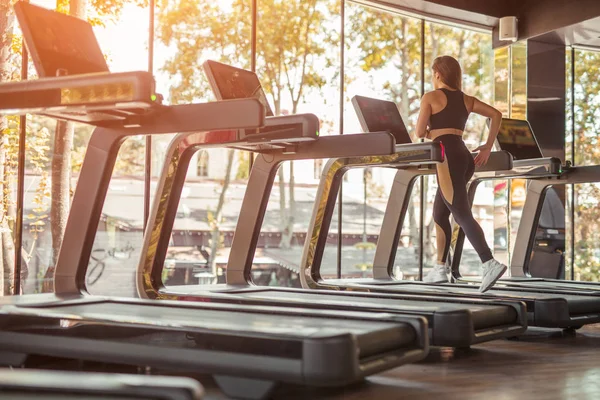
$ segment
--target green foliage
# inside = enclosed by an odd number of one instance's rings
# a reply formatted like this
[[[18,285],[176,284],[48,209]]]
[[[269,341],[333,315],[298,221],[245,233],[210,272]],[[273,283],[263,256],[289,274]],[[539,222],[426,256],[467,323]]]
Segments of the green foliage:
[[[387,74],[382,89],[383,96],[397,103],[404,119],[409,127],[416,121],[421,93],[421,80],[424,79],[426,91],[432,89],[430,82],[431,75],[429,66],[438,55],[450,55],[458,59],[463,69],[463,90],[485,101],[491,101],[493,56],[490,35],[429,22],[425,23],[425,76],[421,78],[421,20],[397,15],[356,4],[350,3],[346,6],[349,24],[347,31],[346,45],[348,50],[359,49],[360,55],[354,60],[346,60],[347,65],[355,65],[364,71],[370,73],[372,82],[375,74]],[[484,120],[472,120],[466,131],[466,138],[478,141],[484,126]]]
[[[241,180],[245,180],[249,178],[249,172],[250,174],[249,165],[249,161],[250,153],[245,151],[238,151],[237,153],[238,161],[237,166],[236,179]]]
[[[292,113],[296,113],[299,102],[310,88],[321,89],[328,81],[323,75],[320,66],[326,67],[333,65],[333,56],[327,52],[339,42],[339,38],[332,37],[327,30],[327,21],[330,16],[328,8],[338,3],[333,0],[293,0],[289,1],[271,0],[259,0],[257,44],[257,70],[264,88],[273,101],[276,115],[280,113],[282,95],[288,95],[292,101]],[[250,68],[251,4],[250,0],[232,0],[230,8],[211,1],[179,0],[168,5],[159,15],[158,39],[165,45],[178,50],[163,66],[163,70],[178,80],[171,86],[170,97],[172,103],[187,102],[212,99],[212,95],[201,67],[203,60],[212,59],[244,68]]]
[[[117,21],[122,11],[123,7],[127,4],[134,4],[140,7],[147,7],[150,1],[146,0],[87,0],[87,18],[90,23],[95,26],[105,26],[107,22],[113,23]],[[57,0],[56,5],[56,10],[63,13],[68,14],[69,10],[70,0]]]
[[[351,3],[346,6],[349,26],[345,42],[347,50],[358,49],[361,53],[354,59],[345,60],[350,67],[355,66],[370,74],[371,84],[375,85],[373,77],[377,73],[388,74],[381,89],[385,97],[397,103],[404,119],[408,122],[415,119],[418,112],[420,93],[421,72],[420,37],[420,21],[415,19],[401,16]]]
[[[141,177],[144,175],[145,161],[145,136],[134,136],[128,138],[123,144],[120,149],[113,173],[116,176],[120,175]]]

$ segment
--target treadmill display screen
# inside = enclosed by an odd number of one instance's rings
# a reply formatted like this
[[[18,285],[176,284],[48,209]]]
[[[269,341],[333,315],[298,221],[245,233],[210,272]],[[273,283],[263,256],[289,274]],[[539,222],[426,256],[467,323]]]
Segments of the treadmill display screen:
[[[265,93],[256,74],[253,72],[217,62],[209,60],[204,63],[204,68],[213,89],[219,100],[227,100],[249,98],[256,98],[264,105],[266,112],[266,116],[272,116],[274,115],[270,107]]]
[[[527,120],[507,119],[502,120],[497,138],[499,146],[502,150],[507,151],[512,154],[515,160],[520,160],[542,158],[543,156],[534,135],[530,125]]]
[[[15,11],[21,27],[27,47],[32,56],[33,62],[40,77],[55,77],[60,70],[65,75],[73,75],[102,72],[109,72],[106,61],[97,41],[91,26],[87,21],[20,1],[15,4]]]
[[[352,100],[356,112],[359,118],[362,128],[366,132],[375,132],[388,131],[396,138],[396,144],[403,144],[412,143],[411,139],[397,107],[394,102],[359,96],[354,96]]]

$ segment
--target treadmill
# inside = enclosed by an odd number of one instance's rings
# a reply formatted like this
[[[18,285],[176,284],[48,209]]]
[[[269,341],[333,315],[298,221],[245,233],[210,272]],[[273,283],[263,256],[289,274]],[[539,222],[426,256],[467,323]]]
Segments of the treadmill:
[[[181,377],[151,376],[123,374],[74,372],[37,370],[20,370],[0,369],[0,400],[68,400],[72,399],[87,400],[111,399],[118,400],[201,400],[204,391],[201,385],[193,379]]]
[[[282,306],[335,311],[350,310],[370,313],[378,311],[400,315],[416,315],[426,317],[429,323],[431,345],[463,347],[499,338],[516,336],[526,329],[524,308],[520,302],[464,299],[446,299],[419,297],[408,295],[378,295],[356,292],[320,292],[280,287],[258,287],[252,282],[251,271],[261,227],[278,167],[283,161],[333,157],[339,161],[335,154],[355,153],[334,164],[342,171],[352,166],[374,163],[407,170],[411,174],[442,161],[442,148],[439,143],[412,143],[400,117],[398,129],[389,129],[402,144],[396,146],[393,155],[363,156],[379,133],[322,137],[304,150],[299,148],[294,152],[271,153],[268,157],[260,156],[255,160],[247,185],[227,265],[227,285],[164,286],[162,272],[189,161],[177,160],[174,156],[196,145],[189,140],[185,143],[174,141],[167,153],[168,158],[157,186],[157,193],[149,217],[149,231],[144,239],[137,279],[138,293],[142,298],[227,303],[238,305]],[[213,88],[229,94],[234,90],[224,90],[234,74],[239,79],[243,76],[252,82],[257,82],[256,74],[214,62],[205,63],[205,69],[212,78]],[[343,177],[341,173],[329,174],[324,172],[321,180],[339,182]],[[316,213],[332,213],[334,203],[322,204]],[[254,87],[237,81],[236,85]],[[320,191],[318,197],[326,195]]]
[[[192,152],[199,148],[220,147],[253,149],[260,154],[277,154],[317,143],[318,119],[312,114],[284,117],[265,117],[265,108],[257,98],[208,103],[150,107],[149,112],[116,122],[110,116],[108,127],[102,116],[95,117],[94,130],[83,162],[55,271],[55,293],[0,298],[0,365],[14,367],[40,366],[40,358],[52,366],[65,360],[157,369],[184,374],[201,372],[212,375],[226,394],[232,397],[266,398],[279,382],[316,386],[341,386],[362,380],[366,376],[424,358],[428,351],[427,324],[422,317],[381,313],[339,312],[228,304],[168,302],[90,296],[85,289],[85,277],[101,212],[120,145],[129,136],[182,132],[174,139],[184,144],[187,139],[196,145],[176,155],[177,160],[188,162]],[[85,41],[95,40],[91,29],[74,18],[19,1],[15,6],[21,26],[28,23],[28,15],[36,15],[35,26],[28,27],[48,32],[57,27],[73,32],[71,46],[81,46],[80,52],[89,51]],[[16,88],[11,84],[11,96],[33,102],[39,113],[49,111],[34,96],[44,91],[59,103],[71,86],[56,78],[44,78]],[[371,154],[390,154],[393,149],[393,137],[387,133],[368,135]],[[72,78],[88,90],[95,91],[111,76],[109,72]],[[103,113],[111,114],[110,101],[120,103],[118,92],[107,90]],[[88,105],[85,99],[77,99],[77,113],[86,114]],[[69,116],[72,107],[65,103],[59,111]],[[33,53],[32,36],[24,35],[28,47]],[[0,107],[1,113],[13,113],[16,109]],[[65,63],[74,63],[67,57],[61,57]],[[90,113],[97,112],[94,101]],[[269,133],[262,132],[263,126],[269,127]]]
[[[545,199],[551,185],[560,185],[590,183],[596,183],[600,181],[600,166],[578,166],[572,167],[555,180],[551,181],[533,181],[528,184],[527,195],[523,211],[523,216],[517,232],[517,236],[510,267],[512,277],[510,283],[526,284],[527,286],[552,290],[564,290],[570,292],[582,292],[591,296],[600,296],[600,284],[596,282],[574,281],[569,281],[557,279],[539,278],[531,277],[530,271],[532,254],[537,238],[536,230],[540,222]]]
[[[544,157],[531,126],[527,120],[503,118],[497,138],[497,143],[501,149],[510,153],[514,156],[513,167],[508,170],[495,170],[475,173],[474,177],[469,184],[468,192],[469,200],[473,202],[478,185],[485,180],[510,179],[526,179],[530,185],[536,186],[540,183],[545,183],[544,187],[556,184],[558,180],[572,173],[572,169],[569,163],[562,165],[560,159],[553,157]],[[550,293],[600,295],[597,284],[584,282],[569,282],[564,280],[535,278],[517,271],[513,276],[500,279],[497,283],[494,290],[503,290],[505,286],[511,290],[523,289],[527,291]],[[459,228],[452,261],[452,274],[455,281],[460,283],[479,282],[479,279],[461,277],[459,268],[465,237],[463,230]],[[542,199],[539,203],[539,208],[536,212],[523,210],[523,216],[537,215],[540,222],[548,205]],[[378,246],[377,253],[384,259],[396,251],[390,247],[391,242],[384,242],[387,246]],[[528,264],[532,262],[533,243],[538,237],[534,232],[534,238],[527,256]],[[547,190],[544,192],[545,198],[552,196],[556,203],[561,201],[556,196],[555,192]],[[517,249],[527,241],[518,236],[516,242]],[[551,229],[546,229],[549,233],[542,235],[547,237],[552,235]],[[520,226],[529,227],[528,223],[523,220]],[[454,285],[458,287],[469,288],[469,286]]]
[[[340,186],[334,181],[321,180],[318,199],[313,213],[308,234],[311,239],[305,243],[300,275],[303,287],[312,289],[347,290],[427,296],[451,297],[496,300],[506,300],[521,301],[527,305],[528,325],[569,329],[575,329],[587,324],[600,322],[600,298],[580,292],[547,291],[537,288],[529,288],[522,290],[499,286],[485,293],[479,293],[477,285],[428,284],[421,282],[397,280],[393,275],[392,269],[405,214],[410,197],[410,186],[415,177],[397,175],[394,181],[385,214],[374,260],[373,277],[362,279],[322,279],[320,272],[323,251],[332,217],[332,212],[319,212],[319,204],[334,204]],[[552,171],[542,166],[540,180],[533,180],[530,186],[542,181],[546,184],[561,182],[554,177],[548,178]],[[495,162],[491,158],[486,167],[492,171],[500,169],[510,171],[515,167],[496,168]],[[334,161],[330,161],[324,175],[333,175],[335,166]],[[528,222],[524,218],[520,227],[527,226]],[[548,160],[548,165],[555,165],[555,160]],[[337,159],[338,164],[344,162]]]

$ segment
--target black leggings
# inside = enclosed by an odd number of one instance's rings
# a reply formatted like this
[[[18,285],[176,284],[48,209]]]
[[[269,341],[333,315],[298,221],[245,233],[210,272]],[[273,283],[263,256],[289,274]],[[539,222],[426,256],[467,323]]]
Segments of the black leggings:
[[[447,134],[436,138],[435,141],[442,143],[445,149],[445,161],[437,166],[436,174],[438,183],[438,187],[433,207],[433,217],[436,227],[438,263],[446,263],[452,236],[452,229],[449,218],[451,213],[456,222],[463,230],[466,236],[477,252],[483,263],[493,258],[492,253],[486,242],[483,231],[478,223],[473,217],[471,207],[467,194],[467,184],[473,175],[475,167],[472,155],[459,135]]]

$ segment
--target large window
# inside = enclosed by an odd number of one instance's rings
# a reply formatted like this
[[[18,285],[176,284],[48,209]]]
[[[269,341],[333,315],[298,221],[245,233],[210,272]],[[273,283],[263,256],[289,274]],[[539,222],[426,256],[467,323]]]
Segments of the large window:
[[[245,152],[219,148],[199,151],[192,157],[174,226],[163,278],[166,284],[174,285],[223,282],[231,240],[237,219],[237,212],[249,173],[249,155]],[[214,101],[214,96],[202,67],[204,61],[211,59],[241,68],[250,69],[252,56],[250,42],[252,25],[251,0],[200,1],[178,0],[173,2],[164,2],[157,12],[157,25],[154,58],[158,91],[164,94],[167,104]],[[166,136],[163,140],[153,140],[153,181],[160,175],[169,141]]]
[[[526,78],[526,44],[519,43],[493,52],[491,34],[427,21],[348,1],[330,0],[258,0],[254,27],[251,0],[179,0],[157,4],[152,59],[157,88],[167,105],[215,100],[201,65],[207,58],[249,69],[254,65],[275,114],[312,113],[320,117],[320,135],[351,134],[362,131],[350,100],[355,94],[394,101],[411,135],[414,131],[422,90],[431,91],[431,64],[436,56],[447,54],[458,58],[463,70],[463,91],[499,108],[506,117],[525,118],[527,107]],[[66,214],[92,129],[82,125],[62,127],[57,136],[55,120],[39,117],[28,118],[25,182],[16,182],[18,117],[1,119],[0,172],[3,217],[0,228],[1,254],[7,286],[14,266],[14,237],[17,185],[24,184],[25,196],[22,245],[24,293],[51,291],[53,270]],[[251,154],[222,148],[198,152],[191,161],[168,256],[170,283],[207,283],[223,281],[237,211],[250,173]],[[150,199],[163,166],[166,150],[174,135],[162,135],[149,141],[143,136],[129,138],[123,145],[113,177],[92,261],[92,267],[130,259],[132,264],[119,272],[129,287],[110,286],[106,273],[91,279],[94,293],[134,295],[132,273],[144,223],[146,159],[151,161]],[[327,160],[304,160],[284,163],[277,174],[255,262],[255,281],[275,285],[297,285],[297,270],[319,179]],[[374,167],[350,170],[344,177],[340,222],[336,206],[325,252],[326,275],[337,276],[340,264],[342,276],[370,276],[383,215],[388,201],[395,170]],[[86,11],[113,72],[148,69],[149,9],[128,1],[96,9],[92,2]],[[415,184],[400,237],[394,270],[398,277],[417,278],[420,265],[431,266],[436,262],[435,232],[431,209],[437,187],[435,177],[431,174]],[[497,181],[481,184],[472,209],[497,257],[508,263],[520,217],[526,186],[523,181]],[[598,53],[580,50],[575,51],[574,164],[591,166],[599,161],[596,117],[600,116],[597,75]],[[596,185],[577,185],[567,199],[574,212],[574,221],[567,212],[568,224],[575,224],[574,236],[565,231],[575,248],[575,277],[593,280],[599,274],[594,264],[598,229],[581,221],[595,218]],[[485,118],[471,115],[464,135],[468,147],[473,149],[488,138]],[[8,60],[0,59],[8,67],[0,79],[19,79],[19,46],[11,46]],[[461,265],[463,274],[478,273],[480,262],[467,239]],[[186,274],[189,263],[206,265],[190,279]],[[257,41],[254,54],[251,40],[254,28]],[[566,151],[570,152],[571,136],[568,129]],[[72,143],[60,143],[62,137],[72,138]],[[345,7],[342,34],[341,5]],[[424,248],[418,247],[423,234]]]
[[[361,127],[351,102],[352,97],[356,95],[371,97],[395,102],[412,138],[415,142],[414,127],[418,113],[421,88],[421,21],[416,19],[354,3],[346,2],[345,49],[344,126],[344,133],[361,132]],[[347,277],[370,276],[372,272],[374,253],[391,187],[396,171],[388,168],[368,168],[349,171],[343,190],[342,245],[342,276]],[[412,195],[417,201],[410,204],[403,233],[409,239],[399,242],[397,269],[405,271],[418,269],[418,204],[419,193],[418,185]]]
[[[340,87],[339,83],[340,53],[340,3],[335,0],[292,0],[288,1],[260,0],[258,4],[256,70],[275,115],[314,113],[320,120],[320,135],[339,134]],[[298,160],[284,163],[279,169],[268,206],[266,218],[261,229],[261,238],[255,260],[253,278],[257,283],[276,285],[298,285],[296,272],[300,261],[322,163],[316,160]]]
[[[572,142],[571,135],[574,135],[574,165],[579,166],[585,166],[596,165],[600,163],[599,141],[597,133],[600,128],[600,83],[597,78],[600,68],[600,52],[576,49],[574,53],[574,59],[568,63],[567,74],[571,75],[571,62],[575,65],[574,84],[574,116],[569,113],[570,118],[574,118],[574,133],[571,128],[572,121],[568,118],[567,135],[567,148],[570,152]],[[574,192],[572,207],[573,215],[569,209],[569,221],[568,234],[569,240],[566,260],[573,270],[573,275],[576,280],[596,281],[600,280],[600,255],[598,244],[600,240],[600,230],[596,222],[600,219],[599,209],[600,189],[600,184],[578,184],[571,188]],[[571,240],[574,248],[574,266],[571,262]],[[574,235],[571,235],[571,224],[574,224]],[[567,195],[571,200],[571,191]]]
[[[13,116],[0,116],[0,264],[3,268],[0,272],[2,280],[0,287],[3,294],[14,294],[14,269],[15,265],[14,238],[16,219],[16,203],[17,179],[18,151],[19,117]],[[0,6],[0,82],[18,80],[21,64],[20,49],[15,47],[12,43],[19,43],[17,38],[18,32],[14,18],[14,14],[10,6],[11,2],[3,2]],[[27,278],[28,270],[24,268],[23,279]]]

